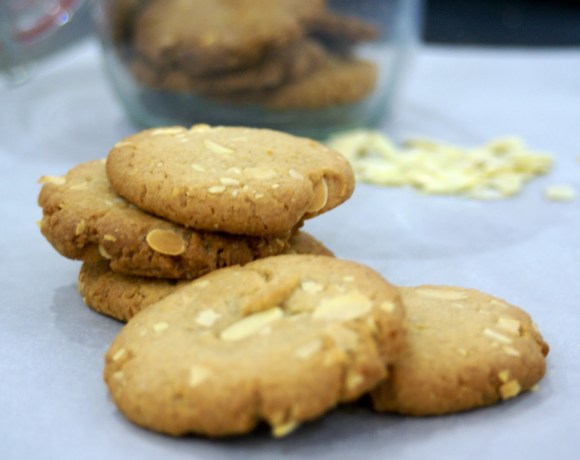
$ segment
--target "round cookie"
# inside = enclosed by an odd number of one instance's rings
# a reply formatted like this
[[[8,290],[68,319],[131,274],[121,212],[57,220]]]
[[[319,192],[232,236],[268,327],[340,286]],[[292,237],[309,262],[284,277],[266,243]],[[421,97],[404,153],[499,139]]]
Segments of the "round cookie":
[[[157,68],[141,58],[136,58],[130,65],[131,70],[138,80],[147,86],[159,89],[181,92],[194,92],[203,95],[225,95],[242,91],[255,91],[273,88],[306,76],[319,66],[326,59],[326,53],[322,46],[311,40],[302,40],[287,47],[270,51],[260,62],[250,67],[206,77],[195,77],[178,68],[172,69]]]
[[[124,275],[113,272],[109,267],[109,263],[105,259],[92,262],[84,262],[79,273],[78,282],[78,288],[85,304],[95,311],[121,321],[127,321],[144,308],[174,292],[181,286],[188,284],[188,280],[175,280]]]
[[[174,435],[193,433],[210,436],[222,436],[246,433],[263,421],[269,424],[276,436],[286,435],[302,422],[316,418],[340,403],[355,400],[387,376],[387,368],[401,348],[403,314],[397,289],[372,270],[358,264],[324,256],[282,255],[253,262],[242,267],[231,267],[213,272],[185,286],[134,316],[122,330],[107,352],[104,376],[115,404],[134,423],[153,430]]]
[[[127,202],[113,191],[106,176],[104,161],[97,160],[79,165],[61,177],[45,177],[40,180],[44,183],[39,195],[39,203],[43,210],[43,218],[40,225],[43,234],[59,253],[68,258],[91,261],[107,258],[113,271],[124,274],[165,278],[196,278],[212,270],[226,266],[246,263],[259,258],[282,253],[289,247],[288,241],[290,234],[275,238],[245,237],[220,233],[195,231],[148,214]]]
[[[108,178],[116,192],[141,208],[174,222],[200,230],[259,236],[286,234],[303,220],[323,213],[339,205],[350,197],[354,189],[354,177],[351,166],[340,154],[315,141],[271,130],[236,127],[212,127],[205,125],[197,125],[191,128],[171,127],[146,130],[118,143],[108,155],[106,167]]]
[[[374,90],[377,80],[377,68],[373,62],[361,59],[329,55],[325,62],[307,76],[268,91],[249,92],[238,95],[230,95],[228,100],[238,104],[258,104],[270,109],[281,110],[316,110],[355,103],[365,98]]]
[[[134,43],[137,51],[156,66],[165,68],[177,66],[193,76],[208,75],[254,65],[271,49],[286,46],[302,37],[305,33],[299,22],[299,16],[288,9],[282,0],[270,0],[257,4],[255,0],[151,0],[140,12],[135,21]]]
[[[83,262],[78,279],[78,288],[83,300],[89,307],[98,312],[122,321],[127,321],[137,313],[148,306],[174,292],[189,281],[141,277],[118,274],[110,270],[108,261],[103,259],[91,263]],[[303,232],[298,232],[289,240],[290,246],[285,253],[292,254],[308,254],[332,256],[332,252],[310,235]]]
[[[544,375],[546,366],[545,359],[549,349],[527,313],[522,310],[499,299],[472,289],[443,286],[422,286],[410,288],[400,288],[401,294],[407,317],[406,345],[392,371],[390,379],[382,383],[371,393],[375,410],[418,416],[447,414],[471,409],[505,400],[532,388]]]
[[[376,85],[377,77],[376,65],[370,61],[354,58],[330,57],[326,63],[304,78],[285,85],[270,92],[265,92],[259,102],[266,107],[279,110],[298,109],[306,109],[311,110],[355,103],[365,98],[372,92]]]

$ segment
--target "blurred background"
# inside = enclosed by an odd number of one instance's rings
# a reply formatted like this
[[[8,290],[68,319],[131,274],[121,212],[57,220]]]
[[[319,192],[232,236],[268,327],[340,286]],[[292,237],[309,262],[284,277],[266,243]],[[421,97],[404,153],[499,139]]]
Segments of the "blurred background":
[[[424,42],[428,44],[455,45],[510,46],[550,47],[557,46],[580,46],[580,0],[425,0],[425,13],[422,37]],[[43,45],[42,54],[49,53],[71,44],[89,33],[92,29],[89,9],[86,4],[65,31]]]

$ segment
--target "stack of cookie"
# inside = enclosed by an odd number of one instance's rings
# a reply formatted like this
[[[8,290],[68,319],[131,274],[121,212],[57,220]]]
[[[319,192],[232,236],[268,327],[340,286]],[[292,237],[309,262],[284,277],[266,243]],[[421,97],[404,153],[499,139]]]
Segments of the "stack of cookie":
[[[267,130],[198,126],[188,129],[176,127],[148,130],[119,142],[105,160],[80,165],[62,177],[45,177],[39,200],[43,209],[42,232],[62,255],[85,260],[78,283],[86,302],[95,309],[127,322],[107,353],[104,377],[116,405],[130,420],[146,428],[173,435],[192,433],[213,437],[245,434],[265,422],[276,436],[286,435],[303,423],[321,416],[338,404],[356,401],[368,393],[374,410],[419,416],[446,414],[493,404],[534,388],[545,372],[548,347],[527,313],[503,300],[474,290],[447,286],[396,287],[367,266],[334,258],[320,243],[303,233],[295,233],[303,219],[314,217],[341,204],[353,193],[353,176],[346,160],[317,142]]]
[[[333,208],[349,198],[353,191],[354,181],[351,167],[339,154],[314,141],[268,130],[213,127],[198,125],[190,129],[178,127],[148,130],[118,142],[107,158],[79,165],[62,177],[44,177],[38,203],[43,209],[41,231],[58,252],[69,258],[83,260],[82,278],[102,280],[109,269],[115,272],[107,277],[118,280],[122,288],[111,287],[109,296],[103,296],[103,284],[99,282],[99,294],[91,294],[94,290],[83,292],[92,308],[126,321],[136,309],[137,294],[154,277],[157,285],[173,286],[177,280],[193,279],[216,269],[282,253],[330,253],[327,249],[310,236],[298,230],[304,219],[313,217]],[[127,291],[127,283],[134,287]]]
[[[315,109],[353,103],[365,98],[375,87],[377,75],[375,63],[354,55],[355,44],[378,39],[379,27],[352,16],[340,14],[330,10],[325,0],[226,0],[153,0],[145,1],[125,0],[116,4],[111,14],[115,23],[115,32],[123,57],[136,80],[151,88],[190,93],[228,103],[252,103],[276,109]]]

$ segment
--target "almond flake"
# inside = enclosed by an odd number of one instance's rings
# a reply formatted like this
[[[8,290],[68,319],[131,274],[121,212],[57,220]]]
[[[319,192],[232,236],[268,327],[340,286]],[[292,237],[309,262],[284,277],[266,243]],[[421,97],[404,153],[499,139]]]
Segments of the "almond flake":
[[[516,396],[521,392],[521,386],[517,380],[512,380],[507,382],[500,386],[499,390],[500,392],[501,398],[505,400]]]
[[[205,309],[200,312],[197,316],[195,321],[199,324],[206,327],[211,327],[222,315],[218,313],[211,309]]]
[[[310,294],[314,294],[323,291],[324,287],[324,286],[320,284],[313,281],[303,281],[300,286],[303,291]]]
[[[98,247],[98,251],[101,256],[105,259],[110,260],[113,258],[106,250],[102,245],[99,245]]]
[[[236,179],[228,177],[222,177],[221,179],[220,177],[220,182],[222,185],[229,186],[238,186],[240,185],[240,181]]]
[[[193,365],[190,369],[188,383],[190,387],[194,387],[199,385],[210,377],[212,373],[212,371],[206,367],[197,365]]]
[[[219,194],[223,193],[226,189],[226,187],[222,185],[215,185],[217,186],[213,186],[209,187],[208,192],[211,194]]]
[[[66,178],[62,176],[42,176],[37,182],[41,184],[45,184],[50,183],[48,184],[62,185],[66,183]]]
[[[392,313],[395,309],[396,307],[394,302],[390,301],[383,301],[379,306],[380,309],[388,313]]]
[[[296,349],[294,355],[301,359],[306,359],[313,355],[321,349],[322,345],[321,340],[315,340],[308,343]]]
[[[318,212],[323,209],[326,205],[328,200],[328,186],[327,181],[323,179],[315,184],[313,190],[313,194],[314,196],[312,201],[307,209],[307,212]]]
[[[521,356],[521,353],[515,348],[511,346],[507,346],[502,347],[502,351],[503,349],[504,353],[510,356],[519,357]]]
[[[498,342],[506,344],[510,344],[512,343],[512,339],[495,331],[495,330],[489,328],[485,328],[483,332],[487,337],[497,342]]]
[[[364,376],[358,373],[354,372],[349,372],[349,373],[346,380],[346,388],[349,390],[353,390],[359,387],[364,381]]]
[[[297,171],[293,169],[290,169],[289,172],[289,174],[292,178],[301,180],[304,179],[304,176],[300,173]]]
[[[259,330],[280,319],[283,317],[283,313],[281,309],[277,307],[249,315],[228,327],[220,333],[220,338],[225,341],[236,341],[247,337],[258,332]]]
[[[456,300],[465,299],[467,296],[467,294],[463,292],[446,289],[420,288],[415,291],[415,292],[420,295],[427,297],[438,299],[452,300]]]
[[[231,149],[217,143],[209,139],[204,139],[203,143],[205,147],[213,153],[218,154],[231,154],[235,151]]]
[[[146,242],[151,249],[161,254],[172,256],[176,256],[185,252],[186,246],[184,241],[181,235],[171,230],[163,229],[154,229],[149,232],[146,237]]]
[[[160,322],[153,325],[153,330],[156,332],[161,332],[169,328],[169,324],[165,322]]]
[[[510,377],[510,371],[508,370],[503,370],[499,372],[498,373],[498,377],[500,381],[504,383],[508,381]]]
[[[521,324],[520,321],[512,318],[500,317],[497,322],[497,327],[516,336],[520,335]]]
[[[119,362],[127,353],[126,349],[124,348],[120,348],[112,357],[112,361],[117,362]]]
[[[206,168],[198,164],[194,163],[190,165],[193,170],[199,172],[206,172]]]
[[[87,223],[86,223],[85,219],[81,219],[77,224],[75,228],[75,235],[78,236],[84,233],[87,227]]]
[[[185,128],[181,127],[170,127],[166,128],[161,128],[153,129],[150,133],[151,136],[168,135],[181,133],[185,131]]]
[[[272,435],[277,438],[283,437],[287,435],[296,429],[299,425],[299,423],[294,421],[292,421],[279,425],[273,426],[272,429]]]
[[[274,169],[266,167],[246,167],[243,171],[244,176],[248,177],[255,180],[264,181],[272,179],[278,175]]]
[[[339,295],[332,298],[323,299],[318,307],[313,312],[312,317],[316,319],[345,321],[355,319],[365,315],[371,311],[372,307],[372,301],[358,291],[353,291],[346,294]]]

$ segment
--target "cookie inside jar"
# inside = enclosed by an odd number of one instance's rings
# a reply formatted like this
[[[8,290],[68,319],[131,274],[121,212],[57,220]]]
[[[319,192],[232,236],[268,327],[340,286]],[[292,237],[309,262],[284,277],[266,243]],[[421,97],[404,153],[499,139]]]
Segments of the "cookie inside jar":
[[[340,129],[373,125],[383,120],[389,111],[410,46],[414,41],[417,22],[420,0],[401,1],[393,0],[268,0],[100,0],[100,14],[96,15],[104,47],[105,64],[116,92],[132,118],[141,125],[208,123],[268,127],[318,137]]]

